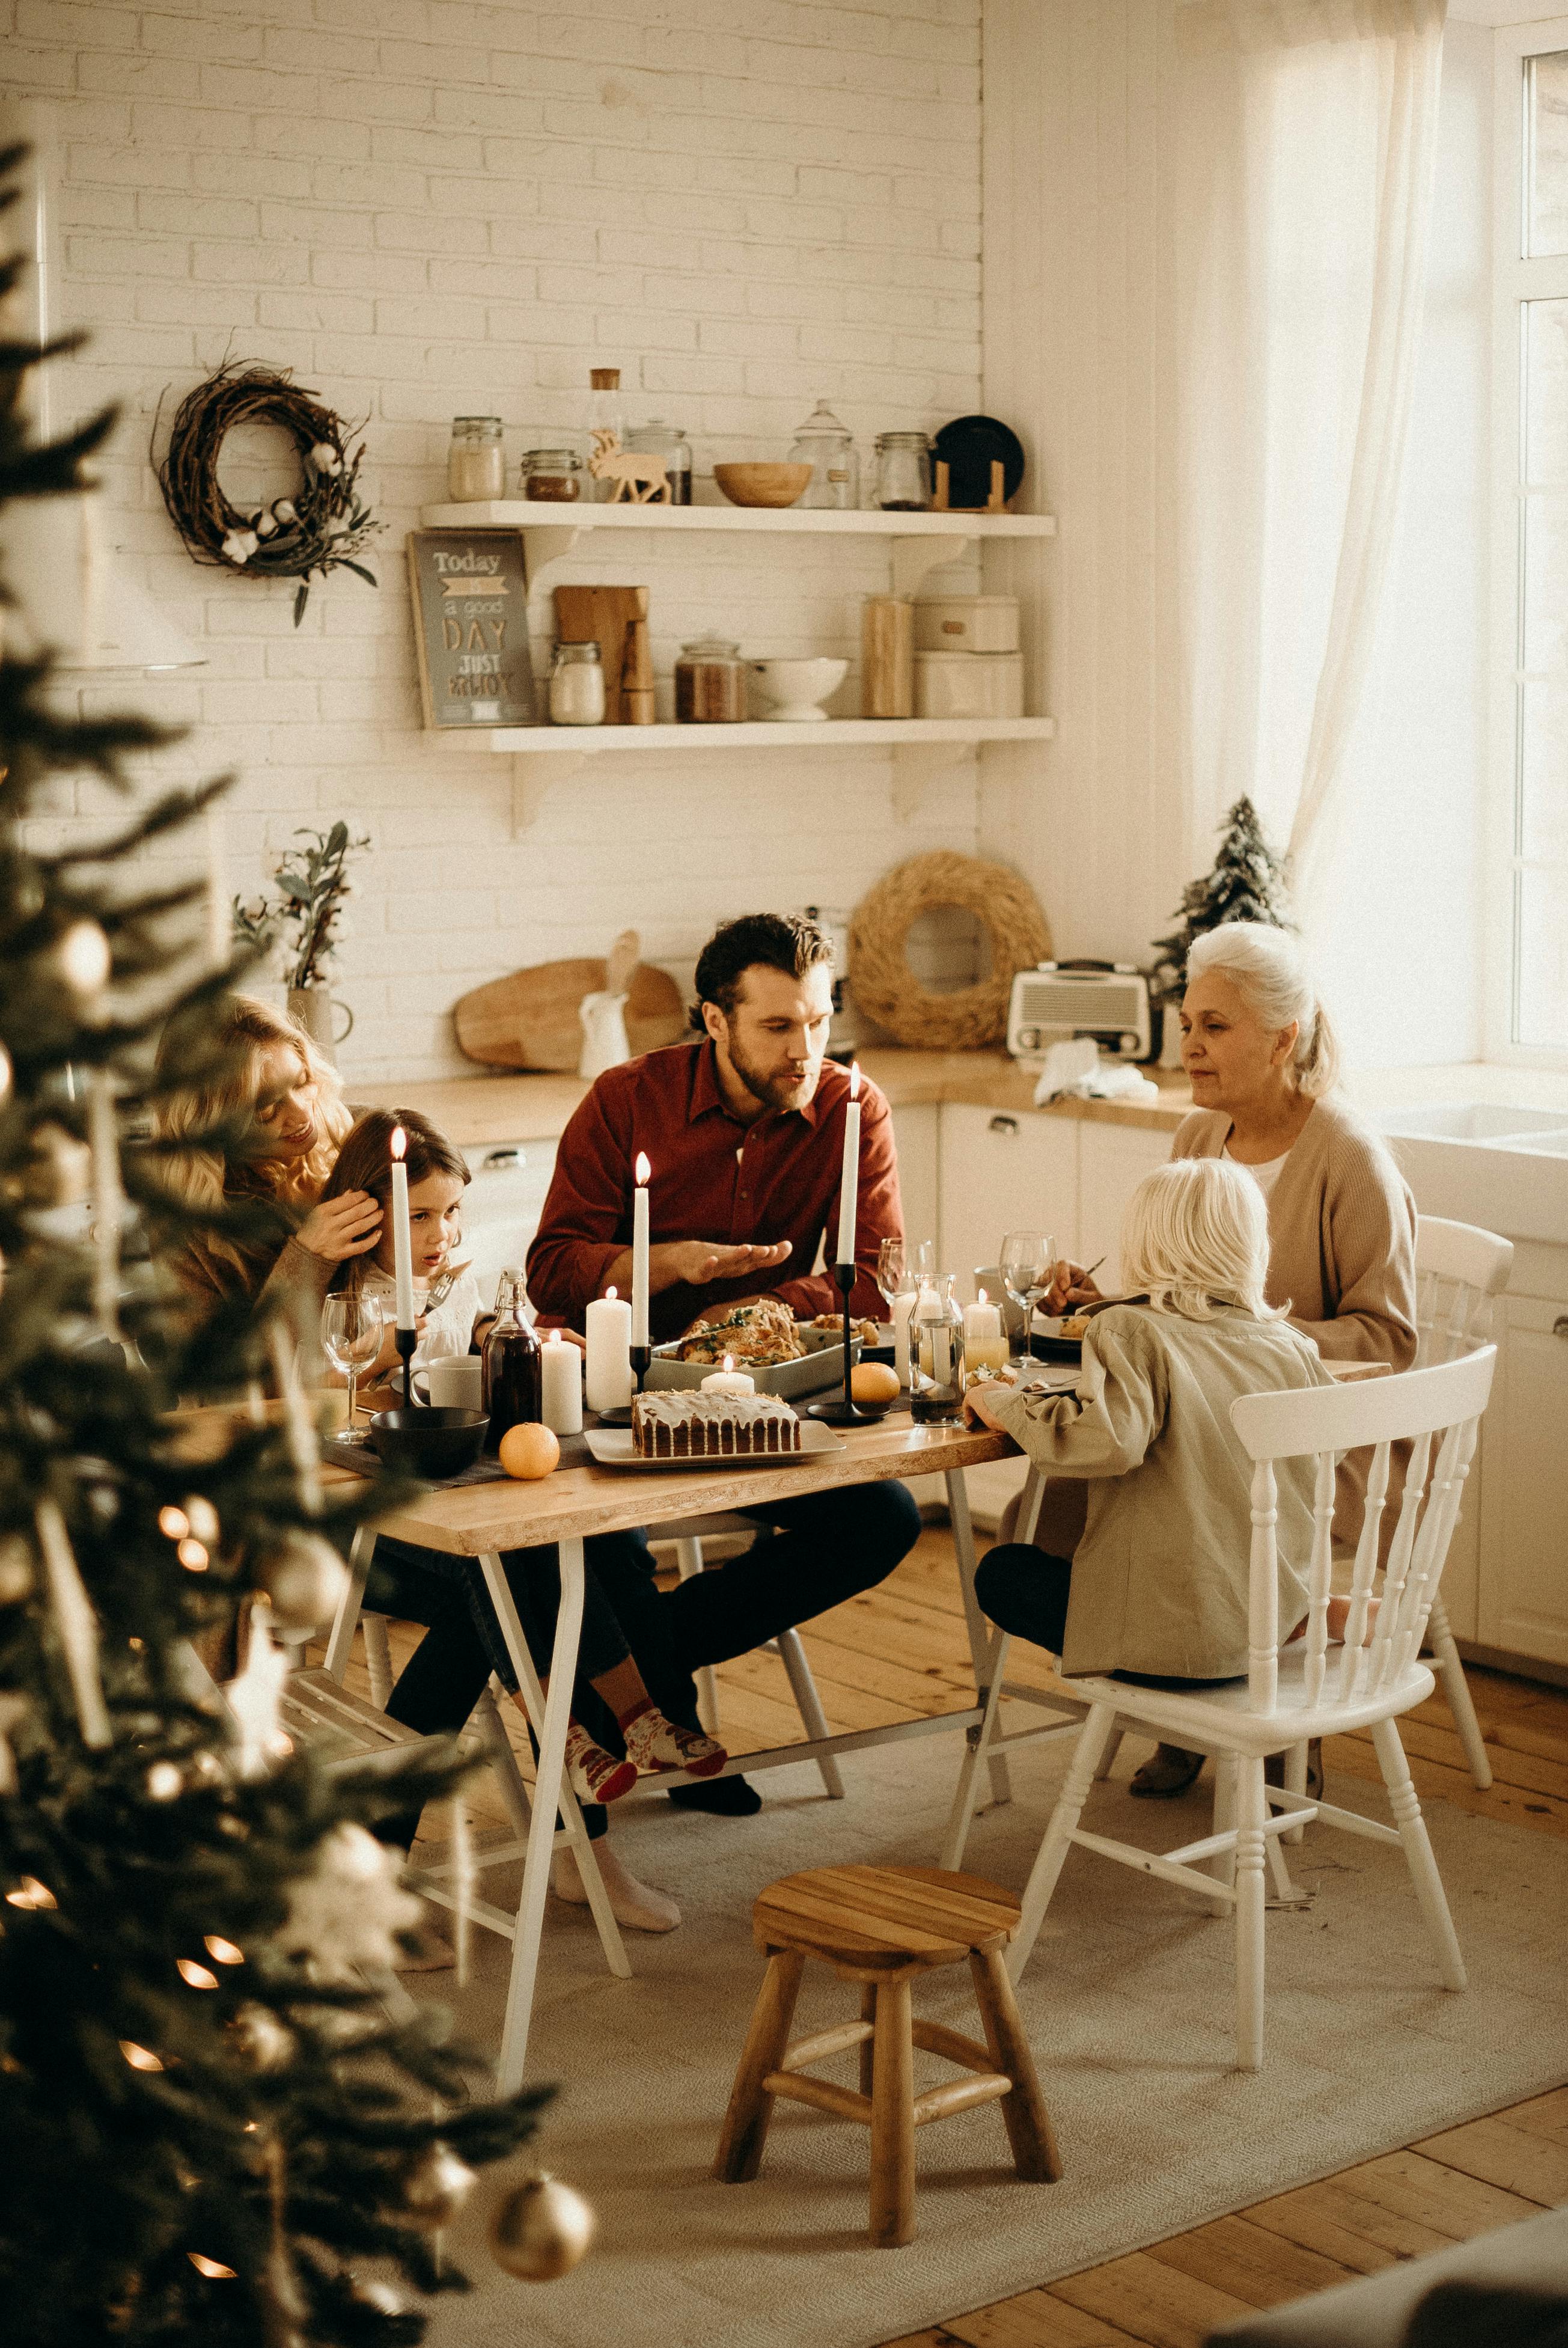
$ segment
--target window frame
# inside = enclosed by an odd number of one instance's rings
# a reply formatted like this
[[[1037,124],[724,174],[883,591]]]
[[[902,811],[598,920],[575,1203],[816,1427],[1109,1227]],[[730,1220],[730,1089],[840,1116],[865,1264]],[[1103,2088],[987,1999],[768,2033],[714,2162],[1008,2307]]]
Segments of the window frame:
[[[1525,258],[1528,133],[1524,64],[1533,56],[1568,51],[1567,15],[1498,30],[1494,43],[1493,193],[1492,483],[1491,761],[1487,797],[1489,849],[1483,943],[1483,1048],[1489,1063],[1554,1069],[1568,1067],[1568,1050],[1523,1045],[1515,1040],[1519,953],[1518,876],[1523,866],[1520,828],[1522,757],[1522,690],[1529,673],[1521,665],[1523,590],[1523,304],[1530,300],[1568,298],[1568,254]]]

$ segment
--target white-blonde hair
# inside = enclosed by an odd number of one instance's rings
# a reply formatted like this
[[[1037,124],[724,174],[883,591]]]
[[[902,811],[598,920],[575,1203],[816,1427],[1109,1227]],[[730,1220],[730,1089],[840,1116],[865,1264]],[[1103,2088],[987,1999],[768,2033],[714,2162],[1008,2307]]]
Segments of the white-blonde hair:
[[[1187,953],[1187,982],[1214,973],[1229,979],[1266,1029],[1280,1030],[1296,1022],[1297,1029],[1290,1071],[1296,1086],[1306,1097],[1317,1098],[1331,1090],[1338,1076],[1338,1050],[1332,1026],[1320,1001],[1300,947],[1288,932],[1272,925],[1250,921],[1223,924],[1194,938]]]
[[[1217,1306],[1238,1306],[1256,1318],[1276,1318],[1285,1308],[1269,1307],[1265,1295],[1269,1251],[1266,1207],[1255,1181],[1240,1167],[1217,1157],[1173,1159],[1141,1179],[1129,1200],[1121,1234],[1122,1283],[1129,1294],[1145,1294],[1153,1310],[1196,1320],[1213,1319]]]

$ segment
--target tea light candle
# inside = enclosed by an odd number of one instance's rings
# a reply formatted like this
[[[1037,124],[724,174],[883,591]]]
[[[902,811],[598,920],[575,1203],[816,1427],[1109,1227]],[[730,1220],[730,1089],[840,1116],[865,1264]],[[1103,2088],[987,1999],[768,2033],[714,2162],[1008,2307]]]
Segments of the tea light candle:
[[[700,1390],[704,1393],[739,1396],[754,1395],[756,1389],[754,1378],[749,1374],[736,1370],[733,1356],[725,1354],[722,1369],[703,1377]]]
[[[630,1360],[631,1306],[611,1286],[603,1297],[587,1304],[585,1319],[587,1344],[587,1406],[597,1414],[627,1406],[632,1396],[632,1379]]]
[[[859,1100],[860,1073],[857,1063],[851,1064],[850,1092],[845,1113],[837,1240],[835,1262],[838,1264],[853,1264],[855,1260],[861,1118]]]
[[[579,1353],[575,1345],[563,1342],[559,1329],[551,1331],[541,1351],[541,1411],[544,1425],[559,1436],[576,1434],[582,1428],[582,1382]]]
[[[415,1324],[406,1167],[405,1161],[406,1139],[403,1128],[395,1128],[390,1138],[392,1163],[391,1209],[395,1254],[395,1319],[398,1330],[414,1331]]]
[[[901,1385],[907,1388],[910,1383],[910,1326],[918,1292],[907,1291],[894,1295],[889,1309],[894,1335],[895,1366]]]
[[[981,1367],[999,1369],[1007,1366],[1010,1350],[1002,1323],[999,1307],[989,1303],[986,1291],[980,1290],[976,1303],[965,1308],[965,1357],[967,1371],[971,1374]]]
[[[651,1169],[646,1155],[640,1152],[635,1164],[636,1188],[634,1191],[632,1252],[632,1293],[630,1315],[630,1343],[634,1347],[649,1346],[649,1182]]]

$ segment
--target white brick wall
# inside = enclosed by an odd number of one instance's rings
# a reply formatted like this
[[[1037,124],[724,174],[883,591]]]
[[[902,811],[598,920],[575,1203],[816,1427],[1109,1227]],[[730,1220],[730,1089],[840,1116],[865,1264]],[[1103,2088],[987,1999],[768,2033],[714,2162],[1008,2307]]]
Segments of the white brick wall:
[[[702,475],[717,458],[781,455],[815,400],[831,399],[869,455],[876,430],[934,424],[979,405],[979,0],[665,0],[651,25],[642,0],[578,0],[554,11],[468,0],[172,0],[146,8],[0,0],[5,88],[57,107],[67,313],[95,334],[69,386],[76,404],[118,399],[125,414],[106,469],[112,539],[209,661],[198,678],[136,696],[196,729],[159,771],[240,773],[230,824],[236,886],[256,889],[295,827],[344,818],[370,835],[337,986],[357,1013],[344,1070],[364,1079],[453,1071],[449,1004],[470,984],[535,960],[600,951],[628,923],[659,959],[689,958],[717,915],[753,906],[852,901],[889,861],[927,845],[976,846],[975,767],[963,760],[906,820],[896,813],[892,761],[873,752],[596,756],[569,782],[519,788],[516,831],[512,762],[451,750],[420,730],[402,550],[421,503],[441,497],[451,414],[499,412],[509,456],[582,420],[589,366],[619,363],[632,421],[659,413],[686,427]],[[364,487],[389,527],[376,547],[377,594],[348,576],[317,586],[297,633],[287,584],[256,584],[191,565],[167,521],[145,452],[160,393],[177,398],[229,351],[292,369],[343,415],[368,417]],[[574,560],[552,578],[646,581],[661,672],[683,639],[721,623],[748,653],[855,650],[858,596],[886,584],[884,555],[712,539]],[[100,808],[71,792],[51,830],[86,829]]]

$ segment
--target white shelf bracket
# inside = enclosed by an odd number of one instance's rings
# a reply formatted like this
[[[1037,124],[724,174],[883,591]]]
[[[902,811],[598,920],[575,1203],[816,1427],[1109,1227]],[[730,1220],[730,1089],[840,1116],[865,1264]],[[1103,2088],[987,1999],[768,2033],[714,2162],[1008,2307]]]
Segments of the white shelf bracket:
[[[975,542],[972,538],[955,535],[907,535],[892,539],[892,579],[894,593],[903,599],[913,598],[932,569],[966,559]]]
[[[530,593],[543,571],[548,565],[570,554],[591,524],[572,523],[557,524],[526,524],[522,526],[527,584]]]
[[[511,838],[521,839],[537,819],[552,788],[573,780],[587,762],[587,752],[565,750],[542,754],[518,755],[512,757]]]
[[[975,746],[958,743],[894,745],[892,751],[891,799],[896,819],[906,825],[917,819],[935,793],[945,800],[950,796],[954,769],[974,764]]]

